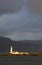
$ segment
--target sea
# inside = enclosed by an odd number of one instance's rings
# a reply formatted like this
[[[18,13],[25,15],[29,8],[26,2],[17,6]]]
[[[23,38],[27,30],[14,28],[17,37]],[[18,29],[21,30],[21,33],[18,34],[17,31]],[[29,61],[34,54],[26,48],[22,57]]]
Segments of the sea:
[[[40,56],[0,56],[0,65],[42,65],[42,57]]]

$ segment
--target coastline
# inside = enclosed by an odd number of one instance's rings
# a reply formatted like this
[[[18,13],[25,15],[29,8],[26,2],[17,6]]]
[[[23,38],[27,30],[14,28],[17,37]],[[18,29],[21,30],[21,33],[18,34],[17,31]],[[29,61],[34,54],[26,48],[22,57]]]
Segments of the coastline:
[[[0,56],[42,56],[42,53],[32,54],[26,54],[28,55],[24,54],[16,54],[7,53],[3,54],[0,54]]]

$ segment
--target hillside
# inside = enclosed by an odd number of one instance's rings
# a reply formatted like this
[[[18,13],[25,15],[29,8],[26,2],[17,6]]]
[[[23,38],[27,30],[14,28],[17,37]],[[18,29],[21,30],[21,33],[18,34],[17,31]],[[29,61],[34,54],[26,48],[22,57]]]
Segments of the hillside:
[[[11,44],[13,46],[13,50],[18,51],[23,51],[36,52],[42,52],[42,40],[28,40],[18,41],[14,41],[8,38],[2,37],[0,37],[0,52],[9,52]]]
[[[0,37],[0,52],[4,52],[9,51],[10,47],[10,45],[14,44],[13,43],[13,41],[11,39],[3,37]]]

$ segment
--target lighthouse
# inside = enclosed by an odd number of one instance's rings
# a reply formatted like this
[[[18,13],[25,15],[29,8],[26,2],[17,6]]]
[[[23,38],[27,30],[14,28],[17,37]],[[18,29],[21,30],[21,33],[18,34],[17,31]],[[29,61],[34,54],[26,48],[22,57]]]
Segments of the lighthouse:
[[[10,52],[10,53],[14,52],[12,51],[12,47],[11,45]]]
[[[10,48],[10,53],[9,51],[10,54],[19,55],[28,55],[28,52],[23,52],[13,51],[12,45]]]
[[[12,45],[10,48],[10,52],[8,53],[15,54],[19,54],[19,52],[15,51],[13,51]]]

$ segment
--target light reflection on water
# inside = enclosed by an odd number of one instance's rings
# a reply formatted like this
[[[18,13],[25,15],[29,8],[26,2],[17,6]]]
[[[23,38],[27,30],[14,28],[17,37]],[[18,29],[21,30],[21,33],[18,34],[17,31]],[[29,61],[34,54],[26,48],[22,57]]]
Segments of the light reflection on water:
[[[34,56],[36,57],[32,56],[31,57],[25,56],[2,56],[4,57],[0,57],[0,65],[21,65],[19,64],[24,65],[42,65],[42,57],[40,57]]]

